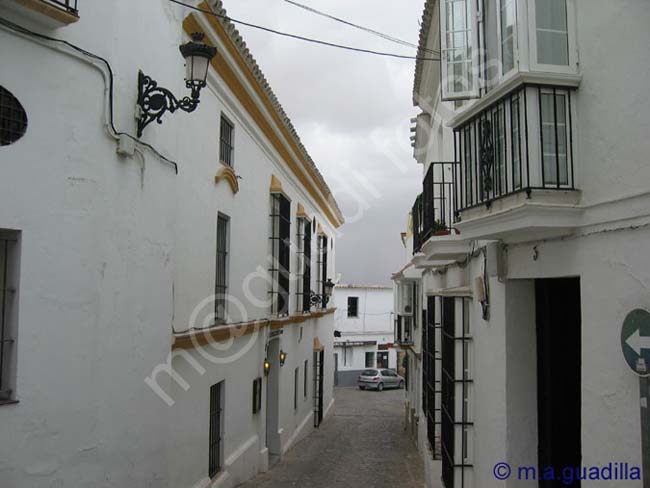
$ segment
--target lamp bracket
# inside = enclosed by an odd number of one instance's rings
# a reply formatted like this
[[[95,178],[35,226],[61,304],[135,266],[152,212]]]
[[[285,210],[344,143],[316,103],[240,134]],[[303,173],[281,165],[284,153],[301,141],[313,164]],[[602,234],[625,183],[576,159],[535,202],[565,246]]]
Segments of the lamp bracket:
[[[137,104],[139,108],[138,127],[137,135],[139,139],[141,136],[145,127],[154,121],[161,125],[163,115],[167,112],[173,113],[179,109],[189,113],[194,111],[197,107],[199,103],[199,87],[193,87],[191,96],[186,96],[179,100],[170,90],[158,86],[157,82],[140,71],[138,81],[138,97]]]

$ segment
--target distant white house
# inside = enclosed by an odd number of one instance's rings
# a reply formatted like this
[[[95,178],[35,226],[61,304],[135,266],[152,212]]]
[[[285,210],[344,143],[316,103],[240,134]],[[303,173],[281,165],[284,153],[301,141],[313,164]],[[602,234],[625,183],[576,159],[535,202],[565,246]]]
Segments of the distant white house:
[[[393,300],[391,287],[344,284],[336,286],[334,293],[335,306],[337,310],[335,316],[335,327],[340,336],[335,338],[334,348],[335,354],[335,385],[340,386],[351,386],[355,384],[357,375],[364,369],[377,367],[397,369],[397,353],[394,347]]]

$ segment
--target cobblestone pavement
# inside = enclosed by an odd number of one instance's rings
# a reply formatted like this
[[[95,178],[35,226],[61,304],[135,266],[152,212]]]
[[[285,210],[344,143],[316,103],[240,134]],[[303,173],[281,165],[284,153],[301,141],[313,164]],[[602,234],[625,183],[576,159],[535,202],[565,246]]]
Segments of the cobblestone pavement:
[[[313,434],[292,448],[275,467],[268,472],[241,486],[241,488],[284,488],[288,487],[311,488],[348,487],[371,488],[380,487],[421,488],[424,484],[422,460],[404,430],[403,413],[403,390],[390,390],[378,392],[348,388],[335,390],[335,411]]]

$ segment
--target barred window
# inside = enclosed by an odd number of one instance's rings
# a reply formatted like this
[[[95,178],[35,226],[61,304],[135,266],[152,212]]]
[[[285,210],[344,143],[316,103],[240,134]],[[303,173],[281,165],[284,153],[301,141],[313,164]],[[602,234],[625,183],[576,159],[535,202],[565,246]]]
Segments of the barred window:
[[[276,193],[271,195],[271,235],[270,239],[271,247],[271,267],[269,271],[271,275],[271,302],[272,314],[279,315],[287,315],[289,310],[290,268],[290,201],[282,194]]]
[[[298,270],[296,278],[297,289],[296,293],[297,299],[296,308],[298,312],[309,312],[311,307],[311,238],[312,232],[309,220],[303,218],[299,218],[297,228],[297,270]]]
[[[15,393],[16,385],[16,349],[17,327],[17,290],[18,278],[17,274],[19,267],[18,263],[19,253],[18,232],[0,229],[0,404],[14,401],[16,397]]]
[[[317,264],[318,268],[318,293],[321,298],[321,308],[326,308],[327,304],[325,298],[325,283],[327,280],[328,258],[328,238],[325,234],[318,236],[318,260]]]
[[[226,320],[227,294],[228,286],[228,265],[229,261],[228,257],[229,247],[229,217],[219,213],[217,221],[217,238],[216,261],[215,298],[215,323],[224,323]]]
[[[17,99],[6,89],[0,86],[0,146],[8,145],[13,143],[20,139],[25,134],[27,127],[27,116],[25,110]]]
[[[232,167],[234,163],[234,125],[223,115],[221,116],[220,133],[220,161],[228,166]]]
[[[222,425],[223,395],[223,381],[210,387],[210,407],[209,430],[209,477],[213,478],[217,475],[221,468],[222,446]]]
[[[253,404],[252,410],[253,414],[257,414],[261,411],[262,399],[262,378],[258,376],[253,382],[253,393],[252,406]]]

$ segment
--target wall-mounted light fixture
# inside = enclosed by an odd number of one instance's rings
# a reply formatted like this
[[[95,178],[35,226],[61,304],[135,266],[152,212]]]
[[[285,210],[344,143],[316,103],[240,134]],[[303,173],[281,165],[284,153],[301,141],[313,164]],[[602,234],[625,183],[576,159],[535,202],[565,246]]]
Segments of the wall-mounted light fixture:
[[[270,372],[271,364],[268,359],[265,358],[263,366],[264,368],[264,372],[265,376],[268,376],[269,372]]]
[[[284,366],[287,357],[287,353],[281,350],[280,353],[280,357],[279,355],[280,361],[280,366]]]
[[[137,102],[139,109],[137,135],[141,137],[144,129],[150,122],[156,121],[162,124],[162,116],[167,112],[173,113],[179,109],[189,113],[194,111],[198,107],[200,91],[206,86],[207,74],[210,62],[217,52],[216,48],[203,43],[204,34],[194,32],[191,36],[192,40],[180,46],[180,51],[186,63],[186,87],[191,90],[191,96],[186,96],[179,101],[168,89],[158,87],[157,82],[140,70],[138,84],[138,98]]]
[[[331,279],[327,279],[323,284],[323,288],[324,294],[320,295],[310,290],[310,299],[312,306],[316,306],[320,304],[326,306],[330,299],[335,285]]]

